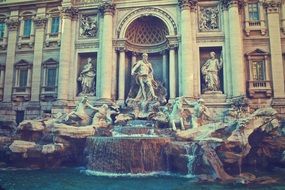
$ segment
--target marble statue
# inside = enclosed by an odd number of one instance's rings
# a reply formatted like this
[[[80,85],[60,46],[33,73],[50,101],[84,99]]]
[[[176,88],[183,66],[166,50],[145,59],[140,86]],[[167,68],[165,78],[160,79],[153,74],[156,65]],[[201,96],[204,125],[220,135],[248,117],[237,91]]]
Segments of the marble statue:
[[[97,31],[98,29],[96,20],[92,19],[92,17],[90,16],[83,16],[82,18],[81,16],[80,23],[80,35],[86,37],[95,37],[97,33]]]
[[[63,120],[59,123],[74,124],[74,123],[77,124],[78,126],[83,125],[87,125],[90,123],[91,117],[89,111],[88,113],[88,109],[94,109],[94,108],[88,101],[88,100],[87,96],[84,96],[80,101],[75,108],[74,110],[69,113],[65,115],[64,114]]]
[[[216,56],[215,52],[210,52],[210,59],[207,60],[203,65],[201,69],[202,76],[203,76],[205,86],[204,91],[219,91],[221,90],[220,83],[219,75],[219,71],[222,67],[223,63],[222,58],[221,56],[219,61],[216,57]]]
[[[87,63],[84,66],[77,80],[81,82],[81,86],[82,90],[80,94],[78,95],[92,95],[94,94],[95,84],[95,76],[96,74],[94,66],[92,62],[92,60],[90,57],[87,59]]]
[[[144,53],[143,52],[142,59],[143,60],[139,60],[133,67],[131,71],[131,75],[134,76],[132,82],[131,87],[126,100],[127,107],[132,108],[132,113],[135,118],[148,118],[149,115],[157,111],[159,106],[166,103],[166,89],[160,81],[154,80],[152,64],[148,60],[148,54]]]
[[[103,104],[102,106],[97,108],[93,108],[96,112],[93,118],[92,125],[95,125],[97,127],[106,127],[113,123],[113,121],[111,117],[112,114],[118,113],[118,110],[112,110],[107,104]]]
[[[189,100],[184,99],[185,101],[188,105],[193,107],[193,113],[191,115],[191,124],[192,128],[196,128],[203,125],[204,120],[211,118],[209,113],[209,109],[205,106],[205,101],[202,99],[198,99],[198,101],[193,102],[187,101]]]
[[[142,57],[143,57],[143,59],[139,61],[134,65],[132,69],[131,74],[135,76],[136,80],[136,82],[139,86],[139,90],[137,94],[135,99],[140,100],[153,100],[157,99],[154,89],[157,88],[157,84],[153,77],[153,69],[151,64],[148,60],[148,54],[146,53],[144,53]]]

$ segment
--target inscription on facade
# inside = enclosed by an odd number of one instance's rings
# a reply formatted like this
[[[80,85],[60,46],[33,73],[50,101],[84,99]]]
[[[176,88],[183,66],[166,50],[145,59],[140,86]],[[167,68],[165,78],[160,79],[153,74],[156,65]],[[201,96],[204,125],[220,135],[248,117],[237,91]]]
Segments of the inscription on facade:
[[[103,0],[74,0],[74,4],[97,4],[103,2]]]

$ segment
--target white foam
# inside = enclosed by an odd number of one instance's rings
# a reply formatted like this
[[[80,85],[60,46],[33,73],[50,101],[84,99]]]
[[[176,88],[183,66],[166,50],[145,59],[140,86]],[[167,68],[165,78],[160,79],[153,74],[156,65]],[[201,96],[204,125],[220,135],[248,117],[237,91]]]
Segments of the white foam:
[[[134,178],[138,177],[142,177],[159,176],[171,176],[176,177],[191,178],[195,178],[195,176],[191,175],[187,174],[189,175],[174,174],[169,172],[162,171],[158,172],[140,173],[135,174],[133,173],[113,173],[90,170],[86,169],[88,170],[82,170],[79,172],[84,173],[87,175],[97,176],[108,177],[134,177]]]

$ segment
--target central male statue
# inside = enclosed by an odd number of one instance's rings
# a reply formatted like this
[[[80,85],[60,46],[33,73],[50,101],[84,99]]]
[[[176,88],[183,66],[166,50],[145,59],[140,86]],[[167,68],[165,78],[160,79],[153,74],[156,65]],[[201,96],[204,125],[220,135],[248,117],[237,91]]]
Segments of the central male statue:
[[[155,100],[158,98],[156,97],[154,89],[158,86],[156,82],[153,77],[153,69],[151,64],[148,60],[148,55],[147,53],[143,53],[142,57],[143,59],[138,61],[134,66],[132,69],[131,74],[136,76],[136,82],[139,86],[139,90],[137,94],[135,99],[138,100]]]

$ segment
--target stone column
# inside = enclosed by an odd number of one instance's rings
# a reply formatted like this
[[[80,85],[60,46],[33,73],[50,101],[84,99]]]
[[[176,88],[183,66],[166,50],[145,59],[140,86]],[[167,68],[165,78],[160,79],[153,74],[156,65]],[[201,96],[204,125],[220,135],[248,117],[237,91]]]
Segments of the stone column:
[[[260,1],[258,5],[259,7],[259,14],[260,20],[261,34],[264,35],[266,34],[266,28],[265,23],[266,25],[264,15],[264,9],[262,3],[264,2]]]
[[[245,66],[243,56],[242,31],[240,17],[239,12],[239,8],[242,4],[242,0],[226,0],[225,2],[224,0],[224,5],[228,10],[228,25],[229,29],[228,33],[229,37],[230,57],[229,61],[231,65],[232,84],[232,88],[233,96],[238,96],[245,95],[246,91],[245,69]]]
[[[191,15],[190,11],[195,9],[197,2],[196,0],[178,0],[181,12],[181,18],[180,22],[181,24],[181,46],[180,50],[181,55],[181,59],[179,62],[179,70],[180,74],[179,83],[180,83],[179,88],[180,92],[179,94],[186,97],[193,97],[194,95],[194,65],[192,56],[193,50],[193,43],[192,32],[195,32],[194,27],[192,24],[191,19]]]
[[[71,41],[72,37],[72,26],[71,28],[72,20],[71,22],[73,16],[77,15],[78,11],[78,10],[72,7],[63,7],[61,11],[63,24],[62,31],[64,34],[61,39],[60,58],[59,63],[59,67],[58,88],[58,100],[67,100],[68,98],[68,92],[69,92],[68,88],[70,88],[69,82],[69,72],[70,64],[72,59],[71,50],[72,50],[71,46],[73,45]]]
[[[102,41],[99,43],[102,43],[101,50],[101,54],[100,71],[101,84],[100,87],[100,97],[98,98],[110,100],[111,99],[112,87],[112,78],[110,75],[112,74],[113,52],[112,36],[113,32],[113,16],[115,8],[114,5],[107,2],[104,2],[100,7],[100,9],[103,15],[103,24]]]
[[[223,53],[224,53],[223,68],[225,69],[223,69],[224,83],[224,90],[227,97],[227,98],[231,98],[232,96],[232,80],[230,58],[230,37],[229,30],[230,30],[229,26],[228,11],[227,9],[223,9],[224,28],[225,38],[225,46]]]
[[[13,76],[14,72],[15,56],[16,47],[17,37],[17,32],[19,25],[18,15],[18,11],[12,11],[11,14],[10,19],[6,21],[7,26],[9,31],[8,38],[7,52],[5,72],[4,94],[3,101],[6,102],[11,102],[12,89],[13,85]]]
[[[39,99],[41,88],[41,73],[42,73],[41,69],[43,53],[43,47],[44,39],[45,27],[47,20],[47,18],[45,18],[45,8],[39,8],[38,11],[37,17],[34,18],[34,23],[36,31],[35,32],[35,41],[34,50],[33,69],[32,82],[31,97],[31,101],[39,101]]]
[[[135,66],[133,65],[136,64],[137,60],[137,56],[136,58],[137,54],[136,52],[132,52],[131,66],[131,67]]]
[[[117,97],[117,81],[118,77],[117,77],[118,61],[118,54],[115,47],[114,49],[113,47],[113,59],[112,74],[112,99],[116,99]]]
[[[164,82],[164,85],[167,89],[168,87],[168,80],[167,65],[167,54],[166,50],[165,50],[161,52],[162,56],[162,79],[163,81],[161,82]]]
[[[274,97],[277,98],[283,98],[285,97],[284,76],[284,70],[282,56],[281,39],[280,26],[280,22],[278,22],[280,19],[279,15],[280,7],[280,1],[279,3],[275,1],[270,1],[272,2],[265,3],[265,5],[267,12],[268,22],[268,26],[270,41],[271,64],[272,71],[273,87]]]
[[[281,21],[283,34],[285,34],[285,1],[283,0],[282,3],[281,7],[282,5],[282,17]]]
[[[170,46],[169,51],[169,98],[171,99],[175,99],[176,97],[176,71],[177,73],[176,68],[176,55],[175,57],[176,50],[175,52],[176,46],[171,45],[173,46]]]
[[[118,82],[119,87],[118,92],[119,90],[118,99],[119,103],[123,103],[125,99],[125,66],[126,68],[125,60],[126,62],[125,55],[125,48],[123,47],[121,47],[117,50],[119,50],[119,84]]]

